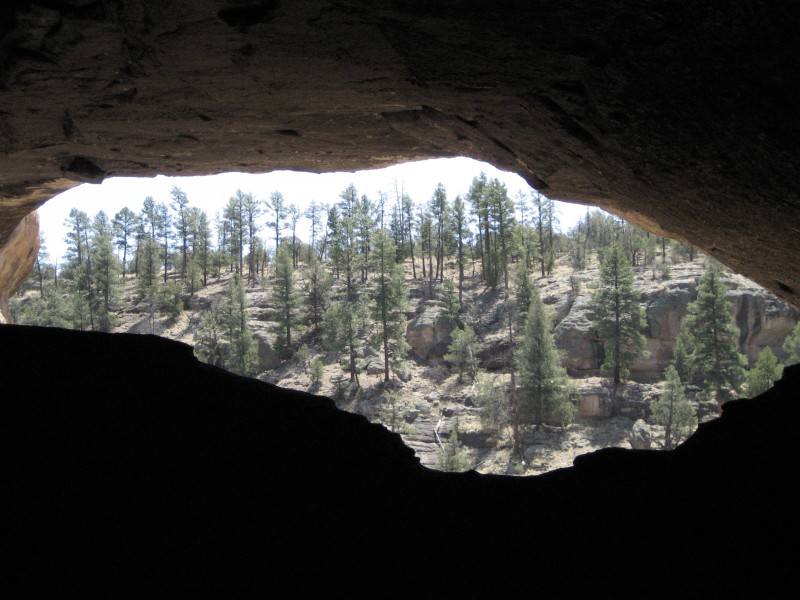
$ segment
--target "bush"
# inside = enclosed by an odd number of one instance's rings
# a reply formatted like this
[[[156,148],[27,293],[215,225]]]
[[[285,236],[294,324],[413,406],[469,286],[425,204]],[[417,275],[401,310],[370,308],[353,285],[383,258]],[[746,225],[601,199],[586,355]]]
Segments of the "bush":
[[[468,456],[462,451],[458,436],[459,423],[457,419],[456,423],[444,448],[439,450],[438,461],[438,468],[443,471],[448,472],[462,472],[470,469],[470,461]]]
[[[315,358],[311,360],[308,371],[312,384],[316,386],[320,385],[321,383],[324,372],[324,365],[322,361],[319,357],[315,357]]]

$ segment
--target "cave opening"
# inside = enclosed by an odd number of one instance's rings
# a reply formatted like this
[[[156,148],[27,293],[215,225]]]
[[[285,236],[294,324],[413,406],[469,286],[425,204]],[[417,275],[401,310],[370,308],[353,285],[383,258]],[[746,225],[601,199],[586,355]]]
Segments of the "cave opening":
[[[698,423],[717,417],[720,403],[703,384],[700,374],[681,373],[682,420],[663,417],[664,398],[671,398],[666,368],[680,362],[678,339],[705,272],[720,269],[742,368],[735,383],[738,391],[764,391],[749,387],[745,370],[752,370],[766,348],[775,360],[765,378],[774,383],[789,352],[784,345],[797,322],[797,313],[762,288],[705,257],[691,246],[649,233],[599,209],[553,201],[529,187],[521,177],[469,159],[461,158],[408,163],[384,170],[326,174],[280,172],[258,176],[234,173],[197,178],[109,179],[102,185],[80,186],[48,202],[39,212],[44,243],[32,274],[11,306],[17,322],[116,332],[152,333],[191,344],[200,360],[265,381],[334,398],[339,407],[385,425],[417,453],[423,465],[448,471],[469,469],[498,474],[538,474],[568,466],[581,454],[608,447],[671,449],[691,435]],[[623,363],[624,375],[617,383],[607,368],[612,341],[599,333],[597,316],[603,264],[615,243],[630,272],[641,347]],[[531,335],[527,315],[532,284],[541,302],[557,371],[547,381],[563,390],[561,409],[528,392],[536,384],[529,363],[549,358],[525,353]],[[391,262],[402,270],[398,289],[405,290],[391,307],[381,284],[393,281],[378,252],[388,243]],[[335,308],[352,301],[352,313],[361,315],[355,342],[334,334],[348,322]],[[234,303],[239,302],[242,331],[236,334]],[[95,242],[107,245],[105,255],[95,248]]]

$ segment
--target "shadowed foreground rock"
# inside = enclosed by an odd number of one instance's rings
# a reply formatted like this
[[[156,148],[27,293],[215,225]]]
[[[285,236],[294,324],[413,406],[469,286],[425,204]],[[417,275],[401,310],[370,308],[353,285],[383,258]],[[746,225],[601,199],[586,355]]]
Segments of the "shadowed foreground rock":
[[[799,368],[791,368],[775,388],[758,399],[729,403],[720,419],[706,424],[675,452],[608,450],[580,458],[575,467],[531,479],[442,474],[423,469],[397,436],[359,416],[338,411],[329,400],[234,376],[197,362],[187,346],[148,336],[110,335],[6,326],[0,327],[4,534],[14,558],[3,585],[22,585],[30,597],[50,588],[66,598],[76,591],[100,588],[112,597],[153,595],[178,590],[190,594],[288,597],[311,588],[330,590],[330,578],[353,585],[380,580],[375,596],[417,594],[420,589],[475,592],[486,587],[515,585],[517,593],[551,591],[562,597],[581,591],[648,589],[648,595],[665,596],[678,592],[767,597],[787,596],[795,574],[798,492],[790,485],[796,477],[799,452],[792,441],[798,418]],[[289,580],[291,593],[275,591]]]

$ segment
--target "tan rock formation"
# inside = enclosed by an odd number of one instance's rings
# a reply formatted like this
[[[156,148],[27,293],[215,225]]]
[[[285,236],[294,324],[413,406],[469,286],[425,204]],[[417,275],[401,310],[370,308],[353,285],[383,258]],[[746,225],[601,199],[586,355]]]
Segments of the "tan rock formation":
[[[674,344],[690,303],[697,298],[697,283],[703,271],[703,265],[699,263],[674,267],[671,280],[665,281],[653,281],[650,269],[637,268],[636,287],[641,293],[640,301],[645,312],[647,324],[645,334],[648,357],[634,362],[630,367],[632,377],[642,379],[660,379],[664,369],[673,359]],[[727,298],[731,304],[732,319],[740,330],[739,349],[752,364],[762,349],[768,345],[778,357],[783,357],[782,342],[798,321],[798,312],[756,284],[739,275],[724,272],[721,279],[728,289]],[[603,349],[592,326],[591,290],[584,287],[571,305],[568,312],[555,328],[555,338],[557,345],[565,354],[564,366],[575,374],[595,373],[603,359]],[[555,281],[545,289],[544,295],[550,294],[549,288],[559,288],[559,282]]]
[[[39,248],[39,225],[38,214],[34,211],[22,219],[9,236],[5,244],[0,247],[0,322],[12,322],[8,302],[10,297],[29,274],[36,259]]]
[[[441,358],[446,351],[447,346],[451,340],[451,334],[455,326],[454,320],[449,317],[443,302],[429,300],[419,304],[417,315],[408,323],[406,334],[407,341],[415,354],[422,358]]]

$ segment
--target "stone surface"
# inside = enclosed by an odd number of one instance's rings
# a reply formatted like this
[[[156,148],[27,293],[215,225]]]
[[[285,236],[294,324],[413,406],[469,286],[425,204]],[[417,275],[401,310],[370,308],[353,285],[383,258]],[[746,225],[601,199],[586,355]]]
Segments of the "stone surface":
[[[651,433],[647,424],[644,420],[639,419],[634,422],[630,435],[629,440],[631,447],[636,450],[646,450],[651,447],[652,437]]]
[[[800,302],[800,238],[797,234],[800,126],[794,92],[800,85],[800,54],[797,50],[798,15],[793,3],[736,0],[721,10],[710,0],[687,3],[624,0],[610,5],[558,0],[499,3],[488,12],[482,3],[301,0],[209,0],[181,3],[80,1],[35,3],[11,0],[0,11],[0,247],[23,216],[57,192],[84,181],[96,182],[113,175],[137,176],[206,174],[227,171],[263,172],[281,167],[315,171],[376,167],[423,157],[467,155],[513,170],[550,197],[597,204],[648,229],[689,241],[798,306]]]
[[[9,321],[11,317],[8,304],[11,295],[28,276],[35,262],[39,248],[39,242],[38,214],[33,212],[22,219],[10,234],[4,246],[0,247],[0,324]]]
[[[440,358],[447,352],[447,347],[451,341],[451,334],[456,325],[450,316],[443,302],[431,300],[420,303],[415,317],[407,324],[406,337],[407,341],[413,352],[418,356],[424,359],[433,358]]]
[[[647,326],[644,332],[648,357],[633,362],[630,366],[631,377],[644,380],[660,379],[664,369],[673,359],[674,343],[687,312],[688,304],[697,298],[697,282],[704,272],[704,264],[698,261],[674,266],[669,280],[653,280],[650,268],[637,268],[635,284],[646,319]],[[728,289],[727,298],[731,305],[732,317],[740,331],[738,347],[752,365],[762,349],[768,345],[781,360],[785,355],[781,344],[798,320],[798,312],[756,284],[737,274],[724,272],[720,278]],[[574,375],[596,374],[604,356],[604,350],[592,326],[591,289],[585,285],[571,303],[565,303],[566,315],[556,325],[554,332],[555,343],[564,354],[564,366]],[[567,277],[561,277],[547,283],[542,296],[552,295],[564,286]],[[591,413],[599,410],[599,396],[590,401],[587,397],[585,410]],[[596,271],[582,271],[582,276],[595,277]]]

